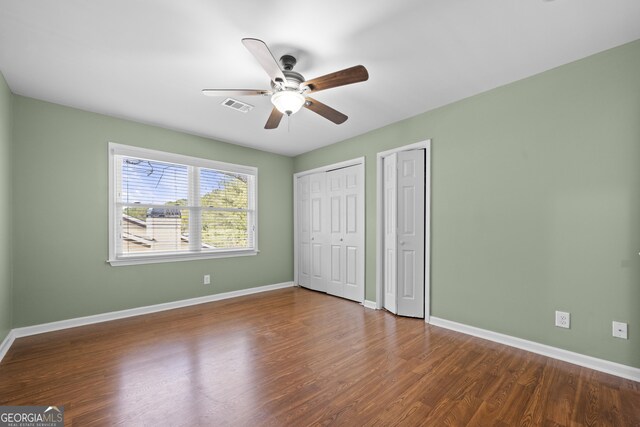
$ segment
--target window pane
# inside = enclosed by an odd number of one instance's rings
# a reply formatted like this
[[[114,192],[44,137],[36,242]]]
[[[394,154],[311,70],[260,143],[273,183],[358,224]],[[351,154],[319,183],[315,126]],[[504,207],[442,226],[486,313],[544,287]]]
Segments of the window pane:
[[[187,166],[128,157],[123,157],[122,166],[122,177],[121,202],[128,203],[174,205],[186,206],[188,197],[188,171]]]
[[[249,214],[246,212],[238,212],[202,211],[202,238],[203,248],[216,249],[246,248],[251,246],[250,235],[247,230],[247,218]]]
[[[177,252],[189,250],[189,237],[188,233],[189,225],[189,210],[169,207],[165,208],[152,208],[148,209],[132,207],[126,207],[122,209],[121,226],[121,242],[123,254],[162,252]]]
[[[248,180],[246,175],[223,172],[210,169],[200,169],[200,189],[201,205],[205,207],[228,208],[237,208],[248,209]]]

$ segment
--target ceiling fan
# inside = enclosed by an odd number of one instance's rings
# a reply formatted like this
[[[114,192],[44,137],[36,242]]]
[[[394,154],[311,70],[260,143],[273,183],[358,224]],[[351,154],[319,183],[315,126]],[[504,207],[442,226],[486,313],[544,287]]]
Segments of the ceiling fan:
[[[280,58],[282,69],[264,42],[258,39],[244,38],[241,42],[253,55],[270,77],[271,81],[271,90],[239,89],[202,89],[203,94],[209,96],[222,96],[226,97],[255,95],[270,96],[274,107],[265,125],[265,129],[276,129],[285,113],[288,117],[300,110],[303,106],[336,124],[340,124],[346,121],[348,117],[342,113],[312,98],[308,94],[367,80],[369,76],[365,66],[359,65],[332,73],[308,81],[299,73],[293,70],[297,59],[290,55],[285,55]]]

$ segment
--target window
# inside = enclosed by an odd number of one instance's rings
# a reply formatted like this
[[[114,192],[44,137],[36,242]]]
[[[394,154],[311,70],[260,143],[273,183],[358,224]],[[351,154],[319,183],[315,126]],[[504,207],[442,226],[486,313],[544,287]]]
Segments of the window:
[[[113,265],[121,265],[246,255],[255,255],[257,251],[257,216],[256,203],[257,168],[237,165],[110,143],[109,147],[110,177],[110,232],[109,262]]]

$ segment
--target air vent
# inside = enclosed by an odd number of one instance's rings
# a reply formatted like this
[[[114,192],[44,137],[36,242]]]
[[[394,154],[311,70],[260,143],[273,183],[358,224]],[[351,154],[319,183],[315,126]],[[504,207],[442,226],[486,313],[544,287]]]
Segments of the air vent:
[[[226,100],[222,102],[222,105],[240,112],[246,113],[250,111],[255,107],[253,106],[231,98],[227,98]]]

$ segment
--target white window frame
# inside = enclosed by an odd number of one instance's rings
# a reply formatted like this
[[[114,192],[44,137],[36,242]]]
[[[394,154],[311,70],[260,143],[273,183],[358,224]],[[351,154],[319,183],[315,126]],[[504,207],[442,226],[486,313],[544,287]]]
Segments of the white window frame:
[[[156,263],[242,256],[252,256],[258,254],[258,211],[257,207],[258,169],[255,167],[239,165],[138,147],[130,146],[109,142],[108,147],[109,170],[108,185],[109,227],[108,225],[109,255],[107,262],[113,266],[117,266]],[[163,162],[174,163],[188,166],[192,174],[192,168],[199,167],[249,175],[253,177],[253,184],[249,185],[248,194],[250,211],[248,217],[253,216],[253,248],[198,252],[200,248],[186,252],[179,252],[126,255],[118,255],[120,215],[115,211],[120,207],[117,202],[116,197],[118,185],[117,179],[119,175],[116,170],[117,164],[114,157],[119,155],[134,157]],[[200,233],[198,221],[190,221],[190,231]],[[199,197],[194,197],[197,202],[196,207],[199,207]],[[195,187],[189,189],[190,193],[195,191]],[[197,181],[198,177],[193,177]]]

